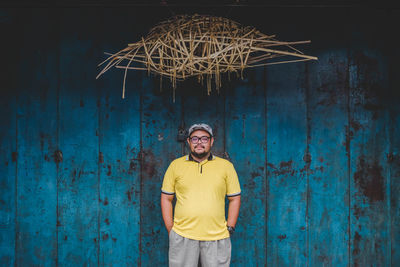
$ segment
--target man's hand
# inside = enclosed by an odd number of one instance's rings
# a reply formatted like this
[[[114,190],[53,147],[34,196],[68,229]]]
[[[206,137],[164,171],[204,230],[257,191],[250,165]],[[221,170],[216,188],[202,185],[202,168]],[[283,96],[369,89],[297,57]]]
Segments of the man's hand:
[[[161,194],[161,205],[162,215],[166,229],[167,229],[168,233],[169,234],[173,226],[173,210],[172,203],[174,196],[175,195],[170,195],[162,193]]]
[[[231,226],[228,225],[227,227],[228,233],[229,231],[230,236],[232,236],[235,230],[235,228]]]

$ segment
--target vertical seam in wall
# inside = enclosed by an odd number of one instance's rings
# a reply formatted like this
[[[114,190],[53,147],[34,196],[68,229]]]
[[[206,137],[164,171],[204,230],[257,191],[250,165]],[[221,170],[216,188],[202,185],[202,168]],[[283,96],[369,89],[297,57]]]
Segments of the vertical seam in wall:
[[[391,189],[392,191],[392,166],[393,166],[391,161],[389,161],[388,168],[388,177],[387,186],[389,186],[387,204],[388,202],[388,230],[389,234],[388,235],[389,239],[388,243],[389,251],[389,258],[390,266],[393,266],[392,259],[392,216],[391,218],[392,211],[391,198],[392,194]],[[393,126],[394,124],[392,116],[391,106],[390,104],[389,111],[389,128],[388,132],[389,146],[389,152],[388,150],[389,155],[393,155],[393,137],[392,133],[394,132]]]
[[[388,229],[389,233],[388,235],[389,243],[388,248],[389,246],[389,258],[390,266],[394,266],[393,263],[393,257],[392,253],[393,243],[392,236],[393,232],[392,213],[392,204],[391,206],[392,198],[392,177],[393,158],[393,152],[394,136],[393,134],[395,130],[394,126],[395,124],[395,118],[394,114],[396,114],[393,106],[393,101],[391,96],[392,88],[392,72],[393,60],[390,56],[387,63],[388,69],[388,73],[386,77],[388,82],[387,86],[388,86],[389,106],[388,111],[389,109],[389,124],[388,136],[389,142],[389,154],[392,158],[392,160],[387,161],[389,162],[388,171],[388,179],[387,186],[389,186],[388,195],[389,193],[387,204],[388,202]],[[391,54],[393,50],[393,46],[389,46],[388,50]],[[390,19],[392,14],[388,12],[388,16]]]
[[[15,151],[16,158],[15,171],[15,186],[14,190],[15,196],[14,200],[15,212],[14,218],[15,234],[15,238],[14,257],[14,266],[17,266],[18,246],[19,246],[18,237],[18,233],[19,229],[18,224],[18,176],[18,152],[19,154],[18,147],[18,107],[15,114],[16,135],[15,144],[16,153]],[[18,97],[16,97],[16,104],[16,108],[18,105]]]
[[[227,156],[229,155],[227,151],[226,150],[226,89],[224,89],[223,94],[223,145],[224,155],[222,156]],[[227,160],[230,160],[228,156]]]
[[[389,180],[388,182],[389,186],[389,197],[388,195],[389,215],[389,258],[390,266],[394,266],[393,259],[393,223],[392,218],[392,197],[393,195],[392,190],[393,186],[392,185],[393,179],[392,172],[394,164],[394,159],[395,161],[393,147],[395,143],[395,136],[396,114],[399,109],[395,109],[395,101],[392,101],[397,98],[392,97],[392,93],[396,91],[394,89],[393,78],[393,66],[397,63],[392,56],[388,56],[388,60],[387,64],[388,68],[387,77],[388,84],[389,120],[389,155],[393,158],[389,162],[389,174],[388,172]],[[394,51],[395,48],[392,42],[388,46],[388,55],[391,55]],[[390,22],[393,20],[393,13],[388,9],[387,16]]]
[[[57,151],[54,153],[60,153],[59,131],[60,125],[60,81],[61,77],[60,72],[60,30],[59,31],[60,26],[59,15],[57,15],[57,24],[58,28],[57,35],[57,53],[56,57],[57,67],[57,87],[56,102],[57,100],[56,109],[56,143]],[[59,220],[59,167],[60,161],[55,154],[56,164],[56,254],[56,267],[59,263],[58,245],[59,235],[59,229],[60,225]]]
[[[267,104],[267,69],[265,65],[264,68],[263,82],[264,96],[264,131],[265,131],[264,135],[264,139],[265,167],[264,172],[265,182],[264,186],[265,202],[265,209],[264,213],[265,217],[264,219],[265,233],[265,266],[267,266],[268,248],[268,195],[269,191],[268,174],[267,168],[268,164],[268,152],[267,154],[268,149],[267,145],[268,139],[267,134],[268,124],[267,117],[268,119],[267,113],[268,109]]]
[[[143,146],[143,129],[142,125],[143,115],[143,75],[141,75],[141,81],[140,85],[141,85],[140,89],[139,100],[140,101],[139,106],[140,119],[139,123],[140,133],[140,146],[139,153],[140,153],[139,157],[140,167],[140,181],[139,212],[139,249],[138,266],[141,266],[142,248],[142,209],[143,177],[143,163],[144,159]]]
[[[185,131],[185,127],[184,114],[184,94],[181,94],[181,126],[183,130],[184,131]],[[181,155],[182,157],[185,153],[185,140],[181,142]]]
[[[309,104],[310,98],[309,93],[309,80],[308,63],[305,63],[305,93],[306,121],[306,148],[305,163],[307,167],[306,170],[306,186],[307,190],[306,207],[306,227],[307,231],[306,236],[306,258],[307,266],[309,266],[310,259],[309,246],[309,236],[310,232],[309,227],[309,202],[310,198],[309,175],[310,174],[309,170],[311,162],[309,147],[310,146],[311,132],[310,127],[311,127],[310,123]]]
[[[347,140],[346,140],[348,148],[347,155],[347,169],[348,175],[347,173],[348,179],[348,208],[349,206],[348,215],[348,266],[351,266],[351,181],[350,183],[351,177],[350,179],[351,173],[351,164],[350,159],[351,155],[350,142],[351,142],[350,135],[350,123],[351,119],[350,110],[350,55],[348,50],[347,52],[347,71],[346,84],[347,88],[346,92],[347,100],[347,124],[348,126],[346,132],[347,130],[346,136]]]
[[[100,265],[100,245],[101,241],[100,234],[100,204],[101,196],[100,189],[101,174],[100,176],[101,168],[101,164],[99,159],[101,148],[102,137],[101,120],[102,111],[101,107],[102,105],[101,98],[102,94],[102,90],[97,90],[98,94],[97,95],[97,100],[99,104],[97,105],[98,121],[98,127],[97,125],[98,133],[98,147],[97,158],[98,156],[97,165],[97,217],[97,236],[98,240],[97,245],[97,261],[99,267]]]

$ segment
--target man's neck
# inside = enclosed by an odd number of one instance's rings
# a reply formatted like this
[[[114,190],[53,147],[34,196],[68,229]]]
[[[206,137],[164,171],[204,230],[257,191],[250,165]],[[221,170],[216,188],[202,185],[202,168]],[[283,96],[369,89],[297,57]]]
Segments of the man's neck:
[[[196,161],[200,163],[201,162],[207,159],[208,159],[209,155],[210,157],[210,151],[208,154],[201,158],[199,158],[195,156],[191,153],[192,158]]]

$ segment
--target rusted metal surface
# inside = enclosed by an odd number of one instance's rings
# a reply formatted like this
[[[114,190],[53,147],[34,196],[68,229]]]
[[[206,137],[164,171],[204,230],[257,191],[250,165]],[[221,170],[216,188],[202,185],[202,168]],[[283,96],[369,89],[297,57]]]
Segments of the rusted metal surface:
[[[167,266],[168,238],[162,222],[160,207],[160,189],[163,175],[170,161],[186,153],[187,149],[177,138],[178,130],[198,121],[211,123],[216,134],[214,153],[234,162],[242,187],[242,209],[233,242],[232,266],[395,266],[400,260],[400,216],[399,212],[400,168],[400,108],[399,80],[397,72],[398,53],[389,59],[383,45],[379,46],[366,37],[370,27],[360,24],[364,31],[346,30],[355,35],[343,46],[335,47],[328,42],[330,34],[321,31],[320,47],[315,54],[321,59],[314,63],[275,66],[246,72],[244,81],[234,77],[225,81],[220,94],[207,95],[196,81],[185,81],[177,87],[176,103],[172,103],[172,89],[163,85],[160,92],[159,79],[140,74],[130,74],[125,100],[120,99],[118,82],[124,73],[112,72],[106,79],[94,80],[100,51],[117,49],[123,40],[132,40],[131,31],[138,35],[146,31],[138,18],[148,22],[157,21],[162,12],[149,16],[137,9],[103,11],[69,9],[59,13],[48,10],[25,11],[17,16],[21,34],[18,68],[23,77],[15,81],[19,91],[10,90],[0,100],[0,175],[0,266],[81,266]],[[60,36],[51,42],[48,36]]]

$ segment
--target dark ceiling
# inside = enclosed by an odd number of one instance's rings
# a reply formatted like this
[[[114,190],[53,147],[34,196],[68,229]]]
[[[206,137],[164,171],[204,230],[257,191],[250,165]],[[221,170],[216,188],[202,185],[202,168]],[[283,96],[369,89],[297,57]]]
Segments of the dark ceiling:
[[[59,0],[38,0],[34,1],[30,0],[2,0],[0,6],[1,7],[104,7],[108,6],[112,7],[125,6],[152,6],[157,7],[162,6],[177,7],[202,7],[206,6],[213,7],[223,6],[262,7],[340,7],[357,7],[361,8],[365,7],[370,8],[399,8],[400,4],[392,1],[352,0],[327,0],[323,1],[309,0],[271,0],[267,1],[263,0],[224,0],[220,1],[206,0],[199,0],[195,1],[191,0],[138,0],[134,1],[124,0]]]

